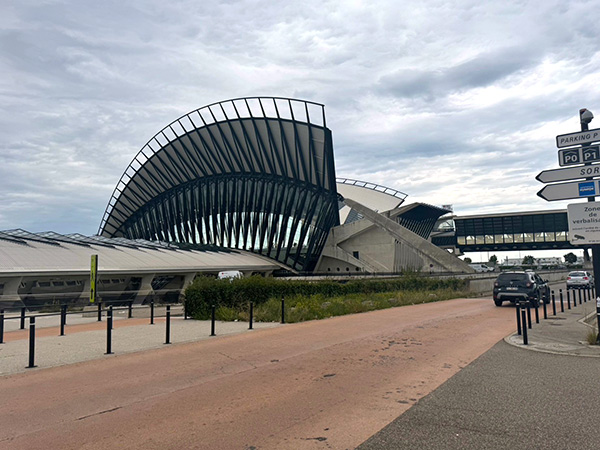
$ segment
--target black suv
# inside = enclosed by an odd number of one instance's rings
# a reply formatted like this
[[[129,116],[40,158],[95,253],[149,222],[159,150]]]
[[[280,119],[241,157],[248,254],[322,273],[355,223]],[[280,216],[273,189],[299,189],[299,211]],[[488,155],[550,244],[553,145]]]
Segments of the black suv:
[[[513,271],[509,272],[504,272],[499,275],[494,284],[493,293],[493,299],[496,306],[501,306],[504,300],[513,303],[520,300],[529,300],[533,306],[539,303],[543,297],[548,304],[550,300],[550,289],[546,280],[544,280],[533,271]]]

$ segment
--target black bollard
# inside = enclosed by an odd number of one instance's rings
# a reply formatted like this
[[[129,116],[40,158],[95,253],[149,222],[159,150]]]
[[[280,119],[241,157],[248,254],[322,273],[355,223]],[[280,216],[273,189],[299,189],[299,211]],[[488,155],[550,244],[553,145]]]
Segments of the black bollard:
[[[29,345],[29,364],[26,368],[31,368],[38,367],[34,364],[35,354],[35,317],[31,316],[30,318],[30,322]]]
[[[281,323],[284,324],[285,322],[285,306],[284,297],[282,297],[281,302]]]
[[[150,323],[151,325],[154,324],[154,301],[151,301],[150,306]]]
[[[518,335],[522,335],[521,324],[521,314],[520,303],[518,302],[517,301],[515,305],[516,309],[516,313],[517,327],[517,333]]]
[[[97,321],[100,322],[102,321],[102,315],[101,302],[98,302],[97,309]]]
[[[216,309],[215,305],[212,305],[211,310],[211,332],[210,336],[214,336],[216,335],[215,330],[215,321]]]
[[[132,318],[132,309],[133,301],[129,301],[128,304],[128,318]]]
[[[539,300],[536,300],[535,305],[534,303],[535,317],[536,324],[539,324]]]
[[[187,306],[186,302],[183,302],[183,310],[184,320],[186,320],[188,319]]]
[[[553,289],[551,294],[552,302],[553,315],[556,316],[556,308],[555,293]]]
[[[25,329],[25,315],[26,309],[27,308],[23,307],[21,309],[20,325],[20,329]]]
[[[528,345],[528,340],[527,327],[525,326],[523,326],[523,343],[524,345]],[[526,315],[525,311],[523,309],[522,314],[522,321],[524,325],[526,319],[525,315]]]
[[[547,302],[546,293],[544,293],[542,297],[543,307],[543,313],[545,321],[548,317],[547,316]]]
[[[589,284],[586,288],[585,293],[585,300],[586,302],[591,300],[590,292],[590,288]]]
[[[582,296],[581,289],[578,289],[578,293],[579,305],[583,304],[582,303]]]
[[[167,305],[166,308],[166,337],[165,344],[170,344],[170,315],[171,317],[170,309],[170,305]]]
[[[249,323],[249,329],[253,329],[253,302],[250,302],[250,306]]]
[[[0,344],[4,343],[3,339],[4,333],[4,310],[0,310]]]
[[[106,353],[104,354],[112,354],[111,342],[112,334],[112,320],[113,322],[112,306],[109,306],[107,312],[107,334]]]
[[[527,302],[526,306],[527,314],[527,324],[529,329],[533,328],[532,327],[531,308],[530,302]]]
[[[596,340],[596,345],[599,345],[600,343],[600,298],[596,298],[596,313],[597,317],[598,329]]]
[[[567,292],[567,306],[570,311],[571,308],[570,291],[570,290],[567,289],[566,294]]]
[[[61,305],[60,322],[60,336],[64,336],[66,334],[64,334],[66,319],[66,305]]]
[[[562,289],[559,290],[561,312],[563,312],[565,311],[564,308],[563,296]]]

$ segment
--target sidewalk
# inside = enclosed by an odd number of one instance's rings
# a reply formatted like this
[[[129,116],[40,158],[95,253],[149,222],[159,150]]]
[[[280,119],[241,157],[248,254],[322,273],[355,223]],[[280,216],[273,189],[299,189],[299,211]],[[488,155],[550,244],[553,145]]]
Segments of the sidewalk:
[[[104,358],[113,358],[118,355],[165,347],[166,335],[165,308],[155,308],[155,325],[150,325],[148,308],[136,310],[134,307],[132,320],[127,318],[128,310],[115,310],[111,343],[112,354],[107,355],[107,326],[106,317],[102,316],[102,321],[98,323],[96,314],[91,315],[87,312],[68,315],[64,336],[60,336],[60,316],[46,316],[36,317],[35,362],[36,368],[27,368],[29,361],[29,318],[25,322],[25,329],[21,331],[19,318],[5,320],[4,344],[0,344],[0,376]],[[180,309],[173,308],[170,324],[170,343],[174,345],[183,343],[217,338],[221,336],[251,332],[248,322],[215,322],[215,336],[211,336],[211,321],[184,320]],[[277,327],[279,323],[253,323],[254,330]]]
[[[571,309],[568,308],[566,298],[563,303],[564,312],[561,312],[560,301],[556,299],[556,315],[553,314],[552,303],[547,306],[547,319],[543,318],[543,308],[539,307],[539,324],[535,322],[535,311],[531,310],[532,320],[532,328],[528,330],[528,345],[523,345],[523,337],[516,334],[511,335],[505,338],[505,342],[521,348],[542,352],[575,356],[594,357],[600,357],[600,346],[587,344],[587,336],[590,331],[599,331],[596,316],[596,306],[594,300],[575,305],[571,304]],[[515,314],[515,329],[516,327],[516,312]]]

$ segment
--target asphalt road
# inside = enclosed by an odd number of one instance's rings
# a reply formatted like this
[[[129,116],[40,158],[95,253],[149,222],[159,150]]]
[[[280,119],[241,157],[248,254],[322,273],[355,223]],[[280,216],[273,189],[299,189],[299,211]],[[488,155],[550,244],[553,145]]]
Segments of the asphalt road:
[[[417,402],[413,407],[357,448],[361,450],[413,449],[600,449],[600,359],[577,357],[534,352],[514,347],[502,341],[431,393]]]

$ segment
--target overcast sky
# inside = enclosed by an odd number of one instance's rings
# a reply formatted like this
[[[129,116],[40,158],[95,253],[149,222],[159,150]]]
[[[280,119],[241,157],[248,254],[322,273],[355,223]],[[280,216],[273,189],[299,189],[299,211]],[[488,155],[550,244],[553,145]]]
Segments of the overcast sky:
[[[440,205],[452,204],[457,215],[566,208],[567,202],[546,202],[535,195],[543,186],[534,179],[539,170],[558,168],[555,135],[579,130],[578,109],[586,107],[599,115],[590,128],[600,127],[600,16],[597,1],[530,1],[272,1],[81,1],[7,0],[0,7],[1,41],[0,50],[0,229],[23,228],[32,231],[95,234],[110,196],[127,165],[147,140],[175,118],[210,103],[243,96],[279,96],[305,99],[325,104],[328,124],[333,133],[337,175],[386,185],[409,194],[408,200]]]

